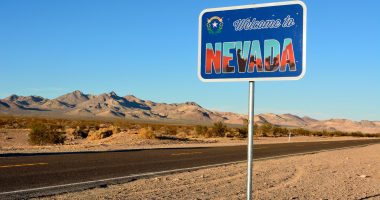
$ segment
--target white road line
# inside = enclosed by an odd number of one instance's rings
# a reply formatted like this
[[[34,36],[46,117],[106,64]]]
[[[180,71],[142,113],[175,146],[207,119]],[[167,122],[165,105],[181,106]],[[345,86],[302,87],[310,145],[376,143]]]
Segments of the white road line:
[[[113,181],[131,178],[141,177],[146,176],[150,176],[163,174],[167,174],[181,171],[194,170],[206,168],[222,166],[232,164],[236,164],[246,162],[244,161],[238,161],[234,162],[230,162],[217,164],[207,165],[195,167],[176,169],[172,170],[168,170],[157,172],[151,172],[139,174],[135,174],[127,176],[118,177],[105,179],[90,181],[81,182],[66,184],[51,186],[42,187],[29,189],[20,190],[5,192],[0,193],[0,195],[6,195],[24,192],[31,192],[40,190],[57,188],[64,187],[80,185],[88,184],[92,183],[101,182]]]

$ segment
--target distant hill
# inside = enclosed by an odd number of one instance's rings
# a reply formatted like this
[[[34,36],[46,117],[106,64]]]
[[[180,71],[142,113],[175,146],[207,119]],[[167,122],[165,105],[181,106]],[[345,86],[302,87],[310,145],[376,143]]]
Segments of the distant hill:
[[[38,96],[24,96],[12,95],[6,98],[0,100],[0,114],[5,115],[49,116],[54,117],[71,117],[112,118],[142,120],[150,120],[187,123],[196,124],[208,124],[219,121],[223,121],[229,124],[243,124],[247,116],[242,114],[214,111],[206,109],[194,102],[176,103],[171,104],[161,103],[140,99],[132,95],[124,96],[118,96],[115,92],[105,93],[98,95],[85,94],[78,90],[53,99],[49,99]],[[255,115],[255,123],[261,124],[268,123],[281,126],[293,128],[302,128],[314,130],[326,130],[328,131],[337,130],[349,132],[360,131],[364,133],[380,133],[380,121],[355,121],[343,119],[318,120],[308,117],[301,117],[290,114],[277,114],[267,113]]]

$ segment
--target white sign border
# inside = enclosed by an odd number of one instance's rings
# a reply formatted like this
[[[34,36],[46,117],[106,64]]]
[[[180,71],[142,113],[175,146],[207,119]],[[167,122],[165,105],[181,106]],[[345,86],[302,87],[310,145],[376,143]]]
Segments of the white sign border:
[[[307,8],[304,2],[300,1],[288,1],[284,2],[279,2],[259,4],[239,6],[224,7],[216,8],[211,8],[205,9],[201,12],[199,16],[198,39],[198,77],[201,81],[206,82],[230,82],[253,81],[257,81],[290,80],[299,80],[303,78],[306,72],[306,42],[307,12]],[[299,76],[295,77],[279,77],[245,78],[231,78],[209,79],[204,79],[201,75],[201,51],[202,37],[201,39],[202,31],[202,17],[205,13],[209,12],[220,11],[234,10],[250,8],[256,8],[267,7],[287,5],[297,5],[295,4],[301,5],[303,9],[303,40],[302,47],[303,45],[302,54],[302,61],[303,59],[302,67],[303,71]]]

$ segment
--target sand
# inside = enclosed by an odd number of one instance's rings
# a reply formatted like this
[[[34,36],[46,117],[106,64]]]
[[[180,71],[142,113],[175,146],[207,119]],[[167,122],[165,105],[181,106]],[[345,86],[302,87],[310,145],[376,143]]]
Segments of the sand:
[[[380,144],[340,150],[270,160],[254,161],[254,199],[374,199],[380,199]],[[227,166],[217,167],[188,172],[142,179],[119,185],[112,185],[107,188],[100,188],[42,198],[40,199],[230,199],[245,199],[246,164],[233,164]]]

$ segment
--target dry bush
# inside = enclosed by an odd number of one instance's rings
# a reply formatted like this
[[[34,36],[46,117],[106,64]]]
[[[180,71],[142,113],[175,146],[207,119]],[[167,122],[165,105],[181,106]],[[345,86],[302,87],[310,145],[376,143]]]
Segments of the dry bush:
[[[245,126],[241,128],[238,128],[237,133],[238,131],[238,135],[235,137],[242,138],[246,138],[248,135],[248,128],[249,127]]]
[[[101,128],[99,129],[94,131],[90,131],[87,137],[90,140],[96,140],[103,139],[109,137],[113,135],[113,130],[109,128]]]
[[[207,126],[196,125],[194,129],[195,129],[196,136],[204,136],[206,135],[208,130]]]
[[[218,122],[213,124],[212,130],[213,132],[213,136],[218,137],[224,137],[226,132],[227,132],[227,128],[226,124],[221,121]]]
[[[140,129],[139,128],[138,134],[141,138],[146,139],[155,139],[156,137],[156,135],[155,135],[152,127],[144,127]]]
[[[214,132],[212,127],[207,127],[207,130],[204,135],[205,138],[209,138],[214,137]]]
[[[29,142],[34,145],[58,144],[63,144],[65,139],[64,133],[60,131],[61,127],[56,126],[52,125],[49,125],[37,123],[30,126],[31,130],[28,136],[29,136]]]
[[[227,128],[227,132],[225,132],[225,137],[232,138],[245,138],[247,135],[247,131],[243,128]]]

